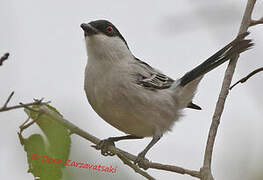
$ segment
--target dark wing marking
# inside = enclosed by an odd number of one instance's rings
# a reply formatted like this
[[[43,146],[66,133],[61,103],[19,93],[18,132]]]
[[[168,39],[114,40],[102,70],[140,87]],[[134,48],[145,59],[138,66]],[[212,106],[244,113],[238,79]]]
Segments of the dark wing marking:
[[[151,66],[135,57],[135,60],[139,63],[138,65],[150,74],[150,76],[146,76],[139,73],[136,74],[137,83],[136,81],[136,83],[142,86],[151,90],[163,89],[170,88],[171,86],[174,82],[174,80],[163,74],[157,70],[151,67]],[[199,110],[201,110],[201,107],[197,105],[192,102],[190,102],[187,107],[188,108]]]
[[[188,108],[199,110],[203,110],[202,109],[201,107],[197,105],[192,102],[190,102],[187,107]]]
[[[149,65],[146,63],[142,61],[137,58],[135,58],[141,67],[142,67],[151,75],[147,77],[141,74],[140,73],[136,74],[138,76],[137,81],[138,79],[137,84],[138,84],[145,87],[150,89],[153,90],[161,89],[165,89],[169,88],[173,84],[174,80],[171,78],[165,75],[153,68]]]
[[[145,87],[156,89],[165,89],[171,87],[171,85],[174,81],[168,77],[162,74],[158,73],[155,73],[151,75],[151,77],[146,78],[145,76],[143,79],[139,80],[139,83]]]

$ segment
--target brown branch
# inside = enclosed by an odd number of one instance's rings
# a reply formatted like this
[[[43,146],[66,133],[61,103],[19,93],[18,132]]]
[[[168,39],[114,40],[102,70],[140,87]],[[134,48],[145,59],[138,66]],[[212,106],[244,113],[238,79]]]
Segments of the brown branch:
[[[259,24],[263,24],[263,17],[258,20],[251,20],[249,27],[250,26],[254,26]]]
[[[40,113],[44,113],[54,119],[63,126],[67,128],[72,134],[75,134],[86,139],[91,142],[95,144],[98,144],[101,140],[85,131],[81,129],[67,120],[58,115],[47,107],[46,106],[42,106],[38,109]],[[200,178],[200,174],[199,171],[197,171],[185,169],[181,167],[169,165],[166,165],[145,160],[145,166],[149,168],[162,170],[174,172],[181,174],[185,174],[189,175],[193,177]],[[133,165],[131,166],[131,161],[135,161],[137,157],[137,156],[134,155],[124,151],[114,146],[109,146],[109,150],[113,153],[122,158],[123,156],[125,159],[125,163],[129,166],[135,170]],[[138,169],[136,169],[136,173],[137,172],[145,177],[146,173],[141,173],[146,171],[138,171]],[[127,163],[126,160],[130,161],[130,163]]]
[[[39,101],[35,101],[35,102],[23,104],[12,106],[4,108],[1,108],[0,111],[1,112],[12,110],[21,108],[25,108],[36,105],[42,105],[47,104],[50,102],[45,102],[43,103]]]
[[[13,90],[9,96],[1,109],[3,109],[7,108],[7,106],[14,94],[14,92]]]
[[[5,53],[0,59],[0,67],[2,65],[4,61],[8,59],[9,55],[9,53]]]
[[[133,169],[134,169],[135,172],[140,174],[146,178],[150,180],[154,180],[156,179],[151,176],[145,171],[141,170],[138,166],[133,163],[123,155],[121,154],[117,154],[117,156],[121,159],[123,163],[127,165]]]
[[[14,94],[14,92],[12,92],[9,96],[6,101],[2,107],[1,109],[0,107],[0,112],[2,112],[16,109],[23,108],[30,108],[31,106],[38,105],[44,105],[50,103],[50,101],[46,102],[43,102],[43,98],[39,100],[38,99],[34,99],[34,102],[24,104],[20,102],[20,104],[19,105],[11,106],[8,107],[8,103],[9,103]],[[32,110],[31,108],[30,110]]]
[[[221,116],[224,109],[225,101],[227,97],[232,78],[234,73],[237,61],[239,56],[236,56],[230,60],[229,64],[226,70],[224,78],[219,96],[216,106],[209,132],[205,151],[203,166],[200,170],[201,178],[201,180],[212,180],[214,179],[212,175],[211,169],[211,165],[213,149],[218,128],[220,121]],[[242,22],[240,27],[239,34],[241,34],[247,32],[248,28],[250,25],[251,20],[251,16],[256,0],[248,0],[245,12],[243,16]]]
[[[193,177],[200,178],[201,176],[200,177],[200,172],[198,171],[190,170],[186,169],[176,166],[169,165],[165,165],[153,162],[152,161],[149,165],[149,169],[150,168],[156,169],[169,171],[174,172],[181,174],[187,174],[192,176]]]
[[[32,119],[32,120],[33,121],[29,122],[31,118],[29,116],[26,121],[22,123],[23,124],[19,126],[20,130],[19,134],[21,135],[23,131],[32,125],[37,121],[38,121],[39,117],[43,114],[42,113],[38,113],[36,119]],[[34,112],[36,112],[36,111],[34,108]],[[26,107],[24,108],[29,108],[27,107]]]
[[[239,83],[245,83],[249,78],[262,71],[263,71],[263,67],[262,67],[260,68],[259,68],[255,70],[250,73],[245,77],[241,79],[231,86],[229,89],[232,90],[232,88],[233,88]]]

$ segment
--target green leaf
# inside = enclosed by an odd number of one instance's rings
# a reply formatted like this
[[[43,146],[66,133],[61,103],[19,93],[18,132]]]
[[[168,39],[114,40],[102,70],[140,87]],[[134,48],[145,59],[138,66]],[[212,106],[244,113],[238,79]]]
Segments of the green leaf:
[[[36,177],[40,177],[41,180],[57,180],[62,178],[62,173],[61,168],[63,168],[65,163],[69,156],[70,151],[71,139],[68,130],[64,127],[58,123],[51,117],[45,114],[39,114],[38,112],[32,111],[26,108],[25,111],[30,118],[33,119],[40,128],[46,137],[46,142],[41,135],[37,134],[33,134],[27,139],[23,139],[24,144],[24,148],[27,153],[29,168],[30,172]],[[58,114],[60,116],[62,116],[55,108],[51,106],[46,106],[51,110]],[[32,160],[35,158],[32,156],[37,156],[40,158],[37,160]],[[39,107],[34,105],[33,109],[37,110]]]

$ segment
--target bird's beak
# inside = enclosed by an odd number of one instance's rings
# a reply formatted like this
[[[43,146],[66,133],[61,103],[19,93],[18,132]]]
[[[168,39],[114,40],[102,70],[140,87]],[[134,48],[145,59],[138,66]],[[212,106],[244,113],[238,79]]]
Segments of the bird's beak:
[[[79,26],[83,29],[84,33],[85,36],[90,36],[98,33],[98,30],[90,25],[90,24],[83,23]]]

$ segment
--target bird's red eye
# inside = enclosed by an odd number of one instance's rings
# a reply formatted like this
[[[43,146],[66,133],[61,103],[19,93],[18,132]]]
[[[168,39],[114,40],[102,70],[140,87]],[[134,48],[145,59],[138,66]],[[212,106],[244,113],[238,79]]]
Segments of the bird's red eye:
[[[112,34],[111,33],[113,32],[113,28],[110,26],[108,26],[107,29],[108,33]]]

